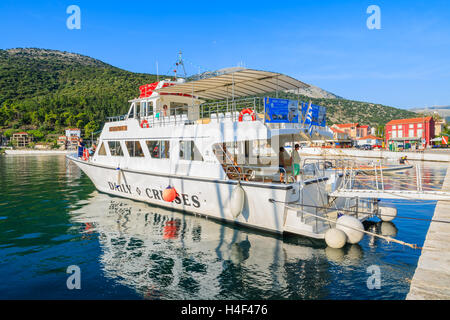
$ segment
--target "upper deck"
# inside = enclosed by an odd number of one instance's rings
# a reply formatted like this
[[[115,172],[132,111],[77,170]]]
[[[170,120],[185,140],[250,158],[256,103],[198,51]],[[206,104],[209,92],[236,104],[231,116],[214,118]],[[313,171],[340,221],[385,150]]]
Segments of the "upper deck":
[[[131,105],[129,111],[126,115],[108,118],[108,121],[119,121],[129,119],[137,119],[141,125],[146,127],[181,126],[196,124],[203,124],[244,121],[251,120],[266,123],[265,118],[264,98],[255,95],[275,92],[277,97],[280,90],[292,90],[309,86],[291,77],[277,73],[239,68],[230,72],[220,72],[213,77],[187,82],[166,80],[140,87],[141,97],[129,101]],[[289,127],[305,121],[300,116],[297,123],[280,124],[275,128]]]

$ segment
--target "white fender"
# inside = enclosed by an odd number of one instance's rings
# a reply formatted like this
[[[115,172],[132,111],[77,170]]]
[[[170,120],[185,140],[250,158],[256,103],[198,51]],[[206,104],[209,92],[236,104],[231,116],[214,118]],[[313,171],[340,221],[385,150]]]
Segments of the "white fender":
[[[245,196],[245,192],[239,182],[234,188],[231,195],[230,202],[230,211],[234,218],[236,218],[240,215],[242,211],[244,206]]]
[[[359,220],[354,217],[346,215],[344,215],[337,219],[336,226],[336,228],[341,230],[344,231],[347,236],[347,242],[353,244],[358,243],[363,238],[364,234],[364,233],[360,231],[364,231],[364,229],[363,225],[360,220]]]

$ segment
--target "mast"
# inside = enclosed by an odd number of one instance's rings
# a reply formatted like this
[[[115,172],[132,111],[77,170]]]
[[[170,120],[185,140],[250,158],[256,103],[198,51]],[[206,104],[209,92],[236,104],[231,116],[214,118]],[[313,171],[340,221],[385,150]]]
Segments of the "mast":
[[[175,64],[174,75],[175,73],[175,79],[177,79],[177,77],[178,67],[181,66],[182,68],[183,73],[183,77],[186,78],[187,76],[185,68],[183,59],[182,58],[182,51],[180,50],[178,54],[178,58],[176,63]]]

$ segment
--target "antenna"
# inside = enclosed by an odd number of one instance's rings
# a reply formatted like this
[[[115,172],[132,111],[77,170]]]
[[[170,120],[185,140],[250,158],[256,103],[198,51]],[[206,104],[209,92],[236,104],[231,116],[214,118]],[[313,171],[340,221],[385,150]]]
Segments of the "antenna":
[[[175,65],[176,65],[176,68],[174,70],[175,76],[175,80],[177,77],[178,66],[182,66],[183,71],[183,75],[186,79],[187,76],[184,64],[182,57],[182,53],[180,49],[178,56],[178,59]]]

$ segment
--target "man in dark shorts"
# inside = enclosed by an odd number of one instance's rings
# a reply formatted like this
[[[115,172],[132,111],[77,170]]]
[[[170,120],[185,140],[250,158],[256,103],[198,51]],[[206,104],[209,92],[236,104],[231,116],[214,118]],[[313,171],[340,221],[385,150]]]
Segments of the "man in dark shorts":
[[[85,145],[85,143],[84,143],[82,138],[80,138],[78,142],[78,156],[79,158],[83,157],[83,153]]]

